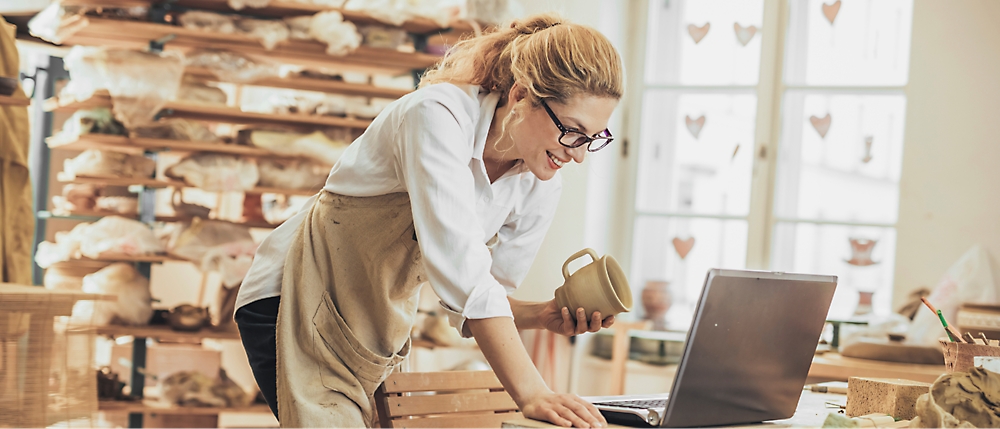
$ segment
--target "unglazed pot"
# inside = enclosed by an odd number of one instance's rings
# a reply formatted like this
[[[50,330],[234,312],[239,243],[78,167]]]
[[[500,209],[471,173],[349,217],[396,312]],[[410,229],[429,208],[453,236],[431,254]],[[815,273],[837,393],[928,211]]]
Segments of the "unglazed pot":
[[[599,258],[594,250],[588,248],[580,251],[571,256],[564,264],[562,268],[564,279],[564,284],[555,290],[555,301],[560,308],[567,307],[574,315],[577,308],[584,308],[588,317],[598,310],[604,317],[630,311],[633,303],[631,290],[622,268],[614,258],[608,255]],[[572,261],[588,255],[592,258],[592,262],[570,274],[568,266]]]

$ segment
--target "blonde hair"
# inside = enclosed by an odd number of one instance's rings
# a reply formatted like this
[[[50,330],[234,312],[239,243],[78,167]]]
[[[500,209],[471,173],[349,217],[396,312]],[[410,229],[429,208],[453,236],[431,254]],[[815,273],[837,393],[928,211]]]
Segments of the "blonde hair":
[[[490,92],[499,92],[504,101],[515,81],[527,89],[529,103],[537,108],[543,99],[564,103],[576,95],[587,95],[620,99],[624,91],[623,74],[620,56],[609,40],[595,29],[585,26],[566,22],[558,15],[549,13],[531,16],[514,22],[508,27],[457,43],[437,66],[425,73],[419,87],[440,83],[467,84],[477,85]]]

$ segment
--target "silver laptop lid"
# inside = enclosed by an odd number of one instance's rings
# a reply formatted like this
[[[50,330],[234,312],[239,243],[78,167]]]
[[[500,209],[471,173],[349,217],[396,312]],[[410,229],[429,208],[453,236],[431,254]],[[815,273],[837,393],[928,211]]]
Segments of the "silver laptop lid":
[[[748,423],[788,418],[794,414],[836,287],[837,278],[832,276],[712,269],[709,273],[695,313],[661,426],[666,427],[688,427]]]

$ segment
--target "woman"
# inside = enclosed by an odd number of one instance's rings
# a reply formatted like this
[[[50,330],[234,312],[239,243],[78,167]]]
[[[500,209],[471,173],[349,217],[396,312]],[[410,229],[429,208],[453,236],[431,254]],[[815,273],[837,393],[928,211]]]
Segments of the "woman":
[[[421,282],[430,282],[451,322],[465,337],[474,336],[491,366],[525,416],[565,426],[590,427],[606,424],[596,408],[574,395],[554,394],[541,380],[519,338],[517,329],[548,329],[568,336],[611,326],[614,318],[556,307],[555,302],[531,303],[507,298],[525,276],[553,218],[562,185],[557,171],[569,161],[582,162],[586,152],[599,150],[612,140],[606,125],[623,92],[621,58],[607,39],[591,28],[562,22],[557,15],[540,15],[516,22],[508,28],[457,44],[442,63],[425,75],[418,90],[390,104],[349,148],[331,172],[323,190],[262,243],[242,287],[235,316],[257,382],[284,427],[369,426],[376,420],[370,398],[379,384],[408,353]]]

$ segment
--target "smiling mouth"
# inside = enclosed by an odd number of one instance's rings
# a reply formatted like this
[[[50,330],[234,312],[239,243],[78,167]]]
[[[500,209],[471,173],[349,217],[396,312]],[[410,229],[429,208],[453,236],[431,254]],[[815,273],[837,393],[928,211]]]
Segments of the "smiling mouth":
[[[551,161],[555,164],[557,168],[560,168],[564,166],[566,162],[563,161],[554,156],[551,152],[546,151],[546,153]]]

